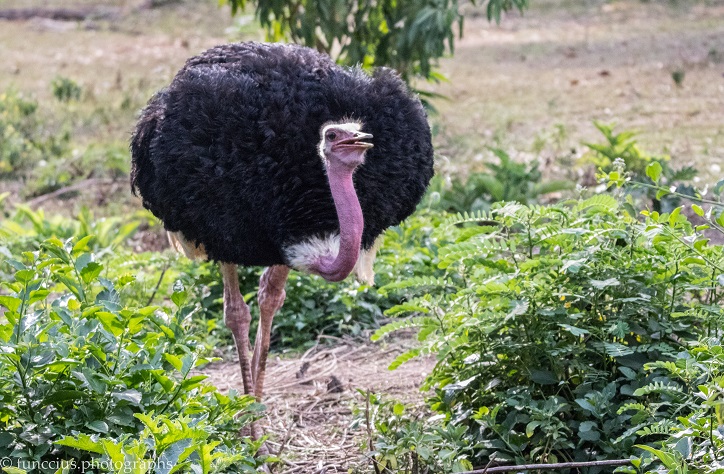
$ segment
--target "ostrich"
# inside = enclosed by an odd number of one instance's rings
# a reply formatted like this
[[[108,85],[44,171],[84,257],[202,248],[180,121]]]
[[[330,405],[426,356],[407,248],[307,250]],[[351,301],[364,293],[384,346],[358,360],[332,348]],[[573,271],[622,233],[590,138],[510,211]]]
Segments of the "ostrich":
[[[144,206],[163,222],[173,246],[190,258],[204,258],[219,262],[224,286],[224,320],[234,336],[245,392],[261,400],[273,317],[285,300],[285,284],[290,268],[316,274],[329,281],[343,281],[355,268],[358,278],[370,281],[377,239],[386,228],[400,223],[413,212],[433,175],[433,155],[430,132],[423,106],[393,71],[381,67],[371,76],[358,68],[342,68],[326,56],[306,47],[252,42],[218,46],[188,60],[168,87],[155,94],[142,112],[131,141],[132,160],[131,183],[133,194],[140,194]],[[237,265],[267,267],[261,276],[258,294],[260,318],[252,356],[249,332],[251,313],[239,290]],[[252,425],[252,436],[258,439],[259,433]]]

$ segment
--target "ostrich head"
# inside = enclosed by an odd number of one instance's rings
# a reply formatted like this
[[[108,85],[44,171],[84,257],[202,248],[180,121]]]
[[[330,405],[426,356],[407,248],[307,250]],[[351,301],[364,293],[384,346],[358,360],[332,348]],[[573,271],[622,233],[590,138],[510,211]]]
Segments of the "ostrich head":
[[[367,149],[372,148],[373,144],[363,141],[373,137],[372,135],[361,131],[361,124],[356,122],[349,122],[345,123],[328,123],[322,126],[320,130],[320,135],[319,152],[327,167],[334,162],[338,162],[349,167],[355,168],[364,162],[364,155]]]
[[[317,255],[308,267],[310,271],[319,275],[329,281],[339,281],[345,278],[353,269],[359,257],[364,222],[360,205],[354,187],[352,177],[357,167],[364,163],[365,152],[374,145],[366,141],[372,138],[372,134],[361,132],[361,123],[351,122],[323,124],[320,131],[319,153],[324,163],[340,226],[339,249],[336,255],[323,252]]]

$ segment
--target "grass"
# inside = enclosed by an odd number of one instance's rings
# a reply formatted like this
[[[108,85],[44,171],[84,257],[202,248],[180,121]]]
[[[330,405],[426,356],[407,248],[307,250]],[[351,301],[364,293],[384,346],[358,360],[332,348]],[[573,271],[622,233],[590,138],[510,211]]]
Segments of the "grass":
[[[455,169],[465,169],[492,142],[524,152],[533,152],[536,138],[543,134],[555,134],[557,126],[565,129],[566,139],[563,145],[544,150],[544,159],[574,148],[579,150],[581,141],[594,139],[597,135],[591,120],[616,121],[623,128],[640,129],[642,146],[656,153],[670,153],[680,164],[695,162],[705,173],[711,164],[721,165],[724,154],[724,81],[719,54],[724,48],[724,2],[681,2],[597,1],[577,2],[575,7],[560,8],[566,1],[536,1],[524,16],[510,15],[498,26],[479,16],[467,22],[464,37],[458,42],[454,57],[442,61],[441,68],[450,80],[434,87],[434,91],[447,96],[449,100],[438,103],[439,115],[435,120],[439,127],[438,151],[450,157]],[[670,76],[677,68],[687,72],[681,88],[677,87]]]
[[[154,92],[168,84],[187,58],[212,46],[234,40],[261,39],[261,34],[248,17],[231,18],[228,8],[219,7],[215,1],[183,2],[153,9],[138,10],[139,2],[98,2],[82,1],[80,5],[91,5],[97,8],[115,8],[124,13],[116,18],[80,22],[62,22],[40,19],[21,22],[0,22],[0,48],[4,53],[0,71],[0,91],[14,90],[39,102],[39,119],[48,130],[68,131],[72,138],[70,154],[77,155],[95,149],[96,159],[101,166],[111,158],[105,149],[116,151],[126,149],[138,113]],[[75,215],[81,206],[104,207],[97,215],[112,215],[140,207],[140,203],[131,197],[127,186],[117,186],[101,196],[95,192],[85,192],[70,201],[43,204],[51,212]],[[81,99],[61,103],[53,96],[52,83],[58,78],[69,78],[81,87]],[[33,194],[23,181],[1,180],[0,192],[10,191],[13,203]],[[42,2],[29,1],[0,0],[0,8],[43,6]],[[130,165],[130,156],[125,161]]]
[[[34,97],[57,117],[70,115],[74,119],[74,138],[83,142],[92,141],[127,140],[136,115],[155,91],[167,85],[187,58],[217,44],[232,41],[262,39],[261,34],[247,17],[232,19],[228,8],[221,7],[215,1],[181,2],[161,8],[138,10],[139,2],[121,2],[122,17],[79,23],[36,19],[24,22],[3,22],[0,31],[0,47],[5,52],[0,77],[0,90],[12,88]],[[83,90],[82,100],[69,108],[59,107],[52,95],[51,82],[58,77],[67,77],[79,83]],[[32,6],[43,2],[0,0],[0,8]],[[118,8],[118,2],[88,2],[98,8]],[[239,28],[240,21],[247,24]]]

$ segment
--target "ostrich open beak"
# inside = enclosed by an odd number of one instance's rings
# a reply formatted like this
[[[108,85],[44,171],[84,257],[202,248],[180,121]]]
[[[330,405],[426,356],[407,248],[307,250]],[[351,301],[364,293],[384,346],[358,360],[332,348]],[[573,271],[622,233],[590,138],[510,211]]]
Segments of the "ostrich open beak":
[[[372,134],[361,132],[356,132],[353,137],[348,138],[340,141],[335,145],[335,148],[342,148],[346,149],[357,148],[361,148],[365,150],[373,147],[374,145],[371,143],[363,140],[368,140],[373,138]]]

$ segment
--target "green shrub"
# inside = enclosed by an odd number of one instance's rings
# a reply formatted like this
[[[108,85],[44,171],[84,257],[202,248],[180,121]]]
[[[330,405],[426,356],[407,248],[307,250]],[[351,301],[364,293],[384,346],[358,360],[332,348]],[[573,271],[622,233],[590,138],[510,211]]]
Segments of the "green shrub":
[[[679,353],[673,361],[651,363],[644,366],[656,382],[633,392],[639,401],[622,407],[621,411],[629,411],[639,423],[630,430],[635,430],[640,443],[639,447],[650,455],[636,461],[641,470],[667,472],[674,474],[683,474],[687,472],[710,473],[721,472],[724,467],[724,351],[721,341],[715,338],[705,338]]]
[[[37,251],[24,251],[7,260],[13,274],[3,284],[7,293],[0,298],[5,311],[0,323],[0,451],[0,457],[11,459],[16,466],[29,472],[56,472],[58,462],[65,461],[86,466],[94,460],[106,466],[98,471],[122,472],[111,465],[120,460],[139,462],[165,462],[172,467],[208,472],[253,471],[258,462],[253,456],[259,445],[238,437],[239,430],[254,417],[258,407],[251,397],[223,396],[215,388],[202,384],[206,377],[193,371],[209,361],[197,334],[189,332],[189,321],[197,307],[186,304],[187,293],[180,287],[170,296],[174,306],[127,306],[124,289],[135,280],[128,274],[115,278],[104,278],[108,273],[92,235],[64,242],[54,237],[44,240]],[[234,417],[241,410],[243,417]]]
[[[140,211],[124,217],[116,217],[96,218],[88,208],[83,208],[75,218],[58,215],[47,216],[42,209],[34,210],[24,205],[16,205],[14,212],[0,222],[0,253],[9,258],[16,258],[25,251],[35,252],[40,250],[43,242],[53,237],[65,240],[82,238],[88,235],[95,236],[88,244],[90,249],[100,257],[107,258],[120,248],[128,238],[132,237],[142,223],[153,223],[156,219],[147,211]],[[125,260],[127,256],[121,256],[120,260]],[[106,270],[111,270],[115,266],[111,266]]]
[[[122,143],[101,145],[92,145],[84,150],[74,150],[70,153],[40,162],[33,170],[28,173],[28,184],[25,194],[29,197],[45,194],[71,184],[82,179],[99,178],[107,178],[125,181],[129,171],[129,159],[127,145]]]
[[[46,153],[59,154],[64,151],[68,139],[67,135],[49,135],[42,127],[38,114],[38,104],[33,100],[28,99],[13,91],[8,91],[0,94],[0,176],[6,176],[22,170],[30,169],[43,158]]]
[[[542,175],[536,162],[529,164],[514,162],[504,150],[493,148],[492,153],[498,158],[499,163],[486,163],[489,172],[472,173],[464,179],[457,177],[451,178],[448,183],[445,177],[439,175],[434,178],[424,204],[433,208],[450,212],[473,212],[489,209],[492,203],[502,201],[515,201],[523,203],[536,202],[542,195],[573,189],[574,183],[567,180],[555,180],[542,182]]]
[[[465,427],[447,427],[442,424],[439,416],[431,416],[427,413],[413,409],[396,400],[387,400],[373,393],[360,391],[365,400],[365,404],[353,406],[354,419],[352,427],[363,430],[367,433],[360,448],[362,452],[366,452],[367,459],[359,466],[350,472],[369,472],[368,467],[372,464],[374,472],[381,474],[414,473],[452,473],[472,470],[473,466],[469,459],[474,451],[465,436],[466,432]]]
[[[512,204],[494,205],[492,212],[455,216],[433,232],[439,243],[436,263],[445,273],[441,276],[411,279],[381,288],[381,293],[394,292],[408,297],[407,301],[385,312],[400,318],[377,331],[375,340],[403,327],[418,327],[421,346],[398,357],[392,368],[421,353],[437,353],[439,362],[426,383],[436,391],[430,406],[445,415],[448,425],[468,427],[468,438],[476,452],[476,464],[485,464],[493,457],[500,462],[544,462],[622,458],[634,453],[635,435],[633,414],[619,410],[634,400],[634,391],[657,381],[652,374],[642,370],[646,364],[674,360],[686,341],[695,340],[708,322],[719,315],[720,295],[711,292],[724,261],[720,247],[709,245],[699,229],[694,229],[678,208],[670,214],[647,213],[643,222],[627,212],[618,200],[608,194],[547,207]]]
[[[630,182],[637,185],[628,187],[626,191],[636,197],[645,198],[652,203],[653,209],[659,212],[670,212],[681,204],[681,198],[695,195],[696,191],[689,182],[699,173],[693,166],[684,166],[677,169],[671,166],[671,158],[667,155],[653,155],[640,148],[636,140],[636,132],[630,131],[614,132],[615,126],[594,122],[597,129],[603,134],[605,141],[601,143],[585,143],[590,151],[581,159],[585,163],[591,163],[604,173],[613,173],[623,178],[624,172]],[[657,177],[653,181],[660,181],[668,187],[672,187],[678,190],[678,195],[655,190],[650,187],[652,183],[651,176],[654,169]]]
[[[75,81],[69,78],[61,76],[58,76],[53,80],[51,84],[53,95],[59,102],[68,102],[72,100],[80,100],[82,89]]]

